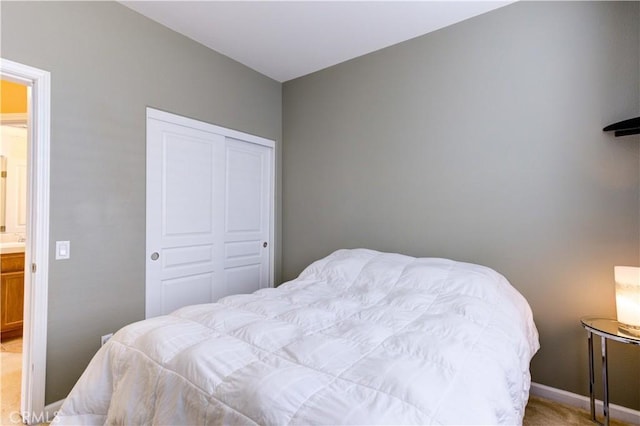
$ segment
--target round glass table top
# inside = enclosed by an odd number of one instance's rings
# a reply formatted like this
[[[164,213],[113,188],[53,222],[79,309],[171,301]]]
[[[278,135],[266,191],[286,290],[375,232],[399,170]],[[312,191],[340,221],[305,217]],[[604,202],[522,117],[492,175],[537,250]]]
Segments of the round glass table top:
[[[629,331],[626,331],[618,321],[614,319],[593,317],[585,317],[581,319],[582,326],[588,330],[603,337],[625,343],[640,345],[640,337],[630,333]]]

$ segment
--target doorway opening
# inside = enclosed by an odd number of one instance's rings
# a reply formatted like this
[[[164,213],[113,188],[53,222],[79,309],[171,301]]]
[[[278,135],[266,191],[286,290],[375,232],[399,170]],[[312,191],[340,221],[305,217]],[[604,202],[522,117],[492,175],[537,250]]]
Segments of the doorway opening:
[[[0,58],[0,75],[2,82],[0,98],[4,107],[1,115],[2,137],[0,144],[0,180],[0,260],[2,268],[2,322],[1,337],[3,374],[6,367],[11,367],[13,377],[7,380],[5,392],[5,376],[2,377],[2,424],[25,423],[29,424],[49,422],[53,419],[53,412],[49,413],[44,404],[46,352],[48,276],[49,211],[49,137],[50,103],[50,74],[42,70]],[[13,111],[4,101],[22,105],[21,111]],[[11,360],[4,354],[14,354]],[[11,404],[5,408],[5,399]]]
[[[27,166],[28,131],[28,86],[2,79],[0,83],[0,265],[0,301],[0,341],[1,385],[2,403],[0,424],[10,424],[20,420],[20,403],[22,383],[24,290],[26,232]]]

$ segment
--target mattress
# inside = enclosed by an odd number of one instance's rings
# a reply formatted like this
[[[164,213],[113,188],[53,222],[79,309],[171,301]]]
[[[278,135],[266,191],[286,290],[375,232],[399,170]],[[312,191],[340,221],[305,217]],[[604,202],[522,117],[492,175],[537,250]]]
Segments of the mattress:
[[[188,306],[167,315],[134,323],[118,331],[97,353],[65,401],[55,420],[56,424],[162,424],[181,425],[231,424],[235,425],[388,424],[521,424],[530,386],[529,362],[539,347],[538,335],[527,301],[503,276],[488,267],[436,258],[418,258],[363,249],[337,251],[307,267],[294,281],[250,294],[228,296],[212,304]]]

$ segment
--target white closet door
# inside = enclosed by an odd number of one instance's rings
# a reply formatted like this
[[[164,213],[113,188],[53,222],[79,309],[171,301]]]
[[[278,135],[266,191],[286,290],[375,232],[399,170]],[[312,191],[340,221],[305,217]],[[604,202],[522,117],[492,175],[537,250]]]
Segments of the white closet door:
[[[215,261],[221,257],[221,244],[222,205],[224,185],[223,178],[224,136],[156,120],[148,120],[147,129],[147,252],[146,285],[146,318],[165,314],[185,305],[210,302],[220,297],[220,265]]]
[[[270,271],[270,238],[271,178],[272,150],[268,147],[228,138],[226,142],[225,168],[226,172],[224,246],[224,264],[225,286],[227,294],[250,293],[269,285]]]
[[[273,231],[273,141],[155,110],[147,109],[147,197],[146,302],[146,318],[161,315],[190,304],[208,303],[230,294],[251,292],[273,284],[273,261],[271,243]]]

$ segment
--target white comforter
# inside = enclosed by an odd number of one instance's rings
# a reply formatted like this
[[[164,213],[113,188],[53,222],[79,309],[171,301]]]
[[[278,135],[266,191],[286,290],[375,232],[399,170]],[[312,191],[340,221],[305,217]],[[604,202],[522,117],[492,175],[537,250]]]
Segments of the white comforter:
[[[185,307],[169,315],[142,321],[123,328],[97,353],[61,408],[54,424],[114,424],[149,425],[262,424],[267,425],[360,424],[521,424],[530,386],[529,361],[539,347],[537,333],[527,301],[500,274],[486,267],[443,259],[419,258],[360,249],[340,250],[310,265],[298,278],[275,289],[263,289],[253,294],[225,297],[217,303]]]

